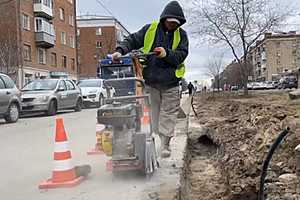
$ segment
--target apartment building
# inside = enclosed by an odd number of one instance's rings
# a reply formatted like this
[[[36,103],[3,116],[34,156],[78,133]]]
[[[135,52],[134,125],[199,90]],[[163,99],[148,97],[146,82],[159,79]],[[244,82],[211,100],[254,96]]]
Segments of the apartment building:
[[[286,33],[266,33],[261,41],[258,41],[255,46],[251,48],[250,55],[250,61],[254,67],[254,76],[256,81],[265,81],[278,80],[283,75],[290,73],[296,72],[300,67],[300,35],[293,31]]]
[[[16,77],[17,83],[20,87],[33,79],[55,77],[68,77],[76,80],[78,75],[77,60],[76,37],[76,0],[61,0],[57,1],[51,0],[12,0],[5,4],[0,4],[0,35],[3,34],[0,38],[0,44],[4,44],[9,42],[9,46],[16,47],[7,55],[13,55],[12,52],[18,52],[18,56],[13,59],[18,61],[12,65],[7,64],[12,68],[16,66],[17,70],[5,70],[3,66],[2,71],[13,75],[17,73]],[[7,28],[9,24],[9,34],[6,34]]]
[[[78,53],[79,75],[81,78],[92,77],[97,77],[97,69],[99,65],[99,60],[104,58],[107,54],[112,53],[115,49],[118,43],[131,33],[115,18],[107,16],[96,16],[86,15],[77,17],[77,25]]]

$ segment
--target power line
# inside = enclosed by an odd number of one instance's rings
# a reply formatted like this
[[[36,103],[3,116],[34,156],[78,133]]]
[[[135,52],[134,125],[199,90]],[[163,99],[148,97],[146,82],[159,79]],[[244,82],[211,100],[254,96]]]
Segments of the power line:
[[[112,16],[114,16],[114,14],[103,4],[100,0],[96,0],[96,2],[100,4],[102,8],[104,8],[106,12],[107,12]]]

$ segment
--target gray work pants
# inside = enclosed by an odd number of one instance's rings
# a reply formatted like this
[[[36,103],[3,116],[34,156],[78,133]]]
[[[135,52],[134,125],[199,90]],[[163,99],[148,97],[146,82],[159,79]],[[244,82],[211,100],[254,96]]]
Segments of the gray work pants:
[[[151,111],[152,126],[153,130],[156,134],[170,138],[174,136],[176,122],[178,113],[180,106],[180,104],[179,87],[175,87],[168,89],[159,89],[148,86],[147,85],[146,90],[150,95]]]

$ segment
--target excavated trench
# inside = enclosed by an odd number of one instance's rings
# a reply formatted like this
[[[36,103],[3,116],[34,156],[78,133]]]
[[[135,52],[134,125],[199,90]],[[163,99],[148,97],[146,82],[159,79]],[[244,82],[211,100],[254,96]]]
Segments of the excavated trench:
[[[257,200],[257,191],[255,187],[244,188],[244,190],[237,194],[230,194],[230,187],[228,181],[229,175],[226,170],[223,166],[222,159],[224,157],[224,153],[221,146],[217,144],[207,135],[203,135],[198,138],[194,140],[190,138],[188,140],[188,144],[186,152],[185,164],[183,173],[182,180],[181,200],[194,200],[199,199],[204,200],[219,199],[242,200]]]
[[[189,130],[188,141],[185,154],[185,162],[182,173],[181,178],[180,200],[258,200],[259,179],[261,174],[261,166],[270,146],[277,136],[280,131],[285,127],[289,126],[292,130],[288,137],[281,145],[274,156],[268,174],[266,188],[267,200],[293,200],[300,199],[300,189],[299,178],[294,178],[296,166],[294,155],[294,149],[300,142],[300,104],[287,103],[286,95],[281,94],[277,95],[273,95],[253,97],[248,99],[234,97],[234,98],[212,100],[208,98],[198,97],[196,100],[194,109],[198,117],[193,117],[198,124],[193,130]]]

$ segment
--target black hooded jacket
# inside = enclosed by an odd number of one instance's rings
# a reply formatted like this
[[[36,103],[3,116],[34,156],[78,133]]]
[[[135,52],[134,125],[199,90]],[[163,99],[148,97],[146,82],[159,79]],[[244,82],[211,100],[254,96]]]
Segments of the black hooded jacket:
[[[176,18],[181,22],[180,26],[184,24],[186,21],[183,11],[181,7],[177,1],[171,1],[165,8],[161,15],[159,24],[157,30],[156,35],[151,51],[157,47],[163,47],[166,49],[167,55],[165,58],[159,58],[155,56],[149,56],[147,64],[143,71],[143,76],[145,80],[146,84],[154,87],[169,88],[177,86],[180,80],[176,77],[175,72],[179,65],[184,62],[188,54],[188,46],[189,44],[187,35],[185,31],[180,27],[181,40],[176,50],[172,51],[173,38],[174,32],[167,32],[163,25],[165,20],[168,18]],[[140,49],[144,46],[144,37],[147,31],[151,24],[146,24],[142,29],[137,32],[130,35],[117,47],[117,51],[124,55],[128,53],[133,50]]]

